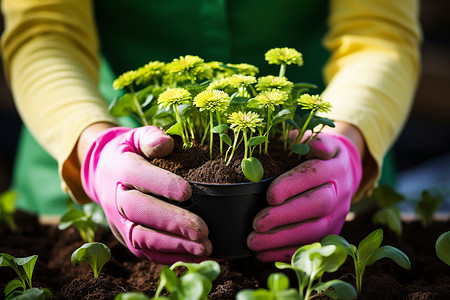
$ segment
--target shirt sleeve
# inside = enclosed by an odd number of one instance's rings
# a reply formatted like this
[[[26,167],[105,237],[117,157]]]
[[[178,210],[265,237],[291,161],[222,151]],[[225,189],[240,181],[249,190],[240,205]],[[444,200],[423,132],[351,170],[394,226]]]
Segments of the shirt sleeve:
[[[332,0],[330,10],[329,31],[324,40],[325,46],[332,54],[324,69],[324,73],[327,86],[322,95],[323,99],[330,101],[333,106],[328,118],[349,123],[357,127],[362,133],[369,153],[363,163],[364,174],[360,189],[355,198],[359,198],[374,187],[379,178],[383,159],[404,126],[412,104],[420,71],[420,54],[421,32],[418,19],[418,0],[400,0],[396,1],[382,0]]]
[[[99,66],[98,43],[93,15],[92,3],[88,0],[3,0],[1,4],[5,23],[5,30],[2,36],[2,51],[6,76],[14,96],[17,109],[24,123],[36,139],[58,162],[63,189],[80,202],[90,201],[83,190],[79,174],[79,166],[74,151],[78,139],[82,131],[91,124],[98,122],[108,122],[116,124],[116,120],[109,116],[106,103],[100,94],[98,88],[98,72]]]

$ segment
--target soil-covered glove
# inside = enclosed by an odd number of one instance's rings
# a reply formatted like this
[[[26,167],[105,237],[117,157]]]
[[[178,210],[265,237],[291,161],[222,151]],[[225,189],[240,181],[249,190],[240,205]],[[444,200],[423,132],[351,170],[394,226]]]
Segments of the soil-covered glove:
[[[288,261],[292,255],[300,246],[318,241],[330,234],[339,234],[349,210],[352,197],[356,192],[360,183],[362,175],[362,168],[360,155],[354,144],[346,137],[334,134],[322,133],[310,142],[310,151],[307,156],[307,160],[296,167],[274,179],[267,191],[267,200],[270,206],[259,212],[254,219],[253,224],[254,231],[249,235],[247,242],[250,249],[256,252],[258,259],[262,261]]]
[[[198,261],[202,260],[211,253],[212,247],[208,238],[208,228],[204,221],[196,215],[175,205],[161,199],[163,197],[177,201],[183,201],[189,198],[192,192],[190,184],[179,176],[151,164],[145,157],[162,157],[168,155],[173,149],[173,139],[154,126],[145,126],[135,129],[116,127],[102,131],[90,148],[82,164],[81,174],[83,186],[88,196],[100,205],[104,211],[114,235],[136,256],[167,264],[180,260],[187,261]]]

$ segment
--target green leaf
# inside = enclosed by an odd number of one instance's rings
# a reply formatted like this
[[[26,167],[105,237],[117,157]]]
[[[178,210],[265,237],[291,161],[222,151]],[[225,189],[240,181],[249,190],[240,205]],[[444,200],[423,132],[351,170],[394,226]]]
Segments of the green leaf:
[[[331,280],[327,282],[320,282],[313,286],[312,289],[320,293],[323,293],[335,299],[350,300],[357,298],[357,293],[355,288],[350,284],[341,280]],[[332,287],[332,290],[328,290]]]
[[[236,300],[274,300],[276,299],[272,292],[265,289],[260,289],[254,290],[248,289],[239,290],[236,296]]]
[[[257,136],[250,138],[248,141],[248,146],[252,147],[255,146],[259,145],[265,142],[266,138],[265,136]]]
[[[24,289],[24,286],[22,281],[18,279],[14,279],[10,281],[9,281],[4,288],[4,291],[5,295],[9,295],[11,293],[15,290],[20,288]]]
[[[256,183],[260,181],[263,177],[264,171],[263,167],[261,163],[258,159],[254,157],[249,157],[251,158],[244,159],[242,160],[241,165],[242,170],[247,179],[251,181]]]
[[[111,253],[108,247],[102,243],[96,242],[86,243],[72,253],[71,259],[72,265],[77,265],[84,261],[88,263],[92,268],[94,273],[94,277],[97,278],[101,270],[105,263],[109,261],[111,257]]]
[[[139,292],[124,292],[126,293],[121,293],[115,296],[114,300],[150,300],[151,298],[147,296],[143,293]]]
[[[450,266],[450,231],[449,231],[442,233],[438,238],[435,245],[435,250],[438,257],[440,259],[445,263]]]
[[[215,280],[220,273],[221,271],[220,265],[215,261],[209,260],[208,260],[198,263],[188,263],[180,261],[177,262],[171,265],[172,270],[179,266],[183,266],[187,268],[190,273],[197,273],[202,275],[212,281]]]
[[[377,229],[371,233],[360,242],[358,246],[359,259],[366,259],[381,245],[383,238],[383,230],[381,229]]]
[[[136,112],[136,109],[134,101],[133,96],[131,93],[127,93],[120,97],[113,100],[109,106],[108,110],[111,115],[117,117],[123,117],[129,115],[133,112]]]
[[[226,132],[229,128],[228,124],[222,124],[215,126],[210,130],[214,133],[222,133]]]
[[[248,97],[244,97],[236,96],[237,97],[232,97],[230,100],[230,104],[233,105],[239,105],[246,104],[249,100],[249,98]]]
[[[87,221],[87,214],[84,212],[80,210],[73,208],[74,209],[69,209],[67,213],[62,216],[59,224],[58,227],[60,230],[64,230],[68,228],[73,225],[74,225],[75,222],[82,221]]]
[[[26,279],[27,285],[28,283],[29,288],[32,288],[32,277],[35,265],[38,258],[38,255],[33,255],[28,257],[20,258],[15,258],[14,261],[18,266],[22,266],[23,269],[25,273]]]
[[[5,300],[40,300],[49,299],[52,297],[52,293],[49,289],[45,288],[41,289],[35,288],[31,288],[24,291],[16,291],[9,295]]]
[[[180,279],[181,292],[183,296],[182,299],[206,299],[207,294],[211,291],[212,284],[210,280],[204,276],[198,273],[190,273],[183,275]]]
[[[167,266],[163,266],[160,272],[160,277],[158,287],[156,292],[155,294],[157,298],[162,291],[164,287],[165,288],[170,292],[174,292],[180,289],[180,280],[177,276],[176,273]]]
[[[416,212],[420,218],[422,223],[425,227],[432,223],[434,215],[437,210],[442,204],[444,201],[444,196],[439,193],[435,191],[431,190],[423,190],[421,196],[420,200],[415,207]]]
[[[322,239],[320,243],[325,246],[326,245],[334,245],[343,247],[347,252],[348,255],[354,258],[355,254],[352,250],[352,248],[350,244],[342,237],[338,235],[329,235]]]
[[[308,145],[304,144],[296,144],[292,146],[292,151],[297,154],[300,155],[304,155],[308,153],[310,149],[310,147]]]
[[[279,292],[288,289],[290,285],[290,283],[289,278],[283,273],[278,272],[274,273],[271,273],[268,278],[267,281],[268,288],[273,292]]]
[[[176,135],[183,136],[182,127],[181,123],[177,123],[173,125],[168,129],[167,129],[165,133],[171,135]]]
[[[229,136],[226,134],[222,133],[221,135],[220,133],[220,139],[224,142],[229,146],[233,145],[232,144],[232,141],[230,137],[231,136]]]
[[[394,247],[387,245],[386,245],[374,250],[369,256],[367,260],[367,266],[369,266],[373,264],[378,260],[384,258],[389,258],[391,259],[399,265],[404,268],[408,270],[411,268],[411,264],[409,259],[407,255],[405,253],[398,249]]]
[[[297,82],[299,83],[295,83],[293,87],[294,89],[305,88],[310,88],[317,89],[318,87],[318,86],[312,83],[304,82]]]
[[[15,205],[16,201],[18,195],[16,191],[12,190],[8,190],[0,194],[0,222],[4,221],[9,225],[10,229],[16,231],[17,227],[14,220]]]
[[[402,223],[400,215],[400,212],[396,207],[392,206],[393,207],[389,207],[378,210],[374,215],[372,219],[373,224],[378,224],[385,225],[399,236],[403,235],[402,234]]]
[[[290,118],[289,117],[286,121],[286,123],[290,124],[291,125],[295,128],[299,130],[301,130],[301,129],[295,121]]]
[[[382,185],[374,189],[374,190],[371,197],[376,201],[378,205],[382,208],[390,207],[404,200],[405,198],[404,196],[396,192],[392,187],[386,185]]]

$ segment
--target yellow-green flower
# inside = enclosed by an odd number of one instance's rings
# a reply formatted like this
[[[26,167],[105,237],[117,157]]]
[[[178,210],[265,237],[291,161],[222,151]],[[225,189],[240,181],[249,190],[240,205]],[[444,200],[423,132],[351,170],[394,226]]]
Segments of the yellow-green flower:
[[[227,66],[236,70],[236,73],[250,76],[254,76],[259,73],[259,71],[258,67],[255,66],[250,64],[245,63],[235,64],[228,63]]]
[[[243,113],[245,112],[237,111],[239,112],[234,112],[230,114],[228,119],[228,123],[231,123],[230,128],[236,128],[237,130],[250,129],[253,133],[257,127],[262,126],[263,119],[262,119],[258,113],[254,112],[249,112]]]
[[[219,90],[205,90],[197,95],[194,99],[193,104],[200,109],[200,111],[206,110],[211,111],[217,111],[215,110],[224,111],[228,107],[230,102],[230,98],[228,94],[223,91]]]
[[[248,86],[254,83],[256,83],[256,78],[253,76],[249,76],[241,74],[235,74],[228,78],[228,81],[230,85],[237,88],[239,87],[243,87]]]
[[[283,104],[288,98],[288,94],[285,92],[275,89],[270,90],[264,91],[260,93],[254,98],[253,99],[260,108],[268,108],[272,110],[273,112],[275,106]]]
[[[178,72],[187,71],[191,70],[191,69],[200,67],[204,63],[203,59],[197,56],[189,55],[185,55],[187,56],[180,56],[179,59],[175,59],[170,63],[169,63],[167,67],[170,72],[174,72],[174,73]]]
[[[277,89],[283,91],[287,93],[290,93],[292,89],[294,84],[285,77],[281,77],[271,75],[267,76],[258,78],[258,82],[256,85],[256,89],[260,91],[262,91],[272,89]]]
[[[209,85],[206,90],[224,90],[229,87],[230,83],[229,85],[228,77],[224,78],[212,81]]]
[[[172,88],[165,91],[159,95],[157,102],[158,103],[160,108],[164,107],[167,110],[174,105],[178,105],[184,103],[190,103],[191,96],[190,92],[183,88]]]
[[[303,61],[302,54],[296,50],[292,48],[289,48],[285,47],[283,48],[275,48],[271,49],[265,53],[265,58],[268,62],[270,64],[275,64],[279,65],[284,64],[288,65],[293,64],[298,64],[296,65],[301,66],[303,65]]]
[[[131,85],[134,83],[139,75],[137,71],[135,70],[130,70],[132,71],[128,71],[120,75],[118,78],[114,80],[113,84],[113,88],[116,90],[122,89]]]
[[[165,65],[165,63],[157,61],[152,61],[154,62],[150,62],[142,67],[141,67],[136,71],[137,73],[136,83],[139,84],[145,84],[157,77],[161,76],[162,74],[163,68]]]
[[[315,111],[321,112],[322,113],[326,113],[330,111],[332,106],[329,102],[323,100],[318,94],[314,95],[306,94],[302,94],[298,100],[297,99],[298,104],[302,106],[301,108],[304,109],[309,109]]]

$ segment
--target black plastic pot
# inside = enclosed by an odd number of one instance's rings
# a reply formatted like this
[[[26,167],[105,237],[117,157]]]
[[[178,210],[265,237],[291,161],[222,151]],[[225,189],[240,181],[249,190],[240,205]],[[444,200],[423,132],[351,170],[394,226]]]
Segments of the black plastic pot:
[[[273,178],[269,178],[256,183],[250,182],[246,183],[220,184],[190,182],[193,192],[189,205],[185,208],[199,215],[206,223],[209,229],[209,238],[213,247],[213,251],[211,257],[224,259],[239,258],[250,256],[251,252],[248,248],[246,242],[248,235],[252,230],[252,221],[257,212],[267,206],[266,197],[266,191]]]

